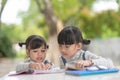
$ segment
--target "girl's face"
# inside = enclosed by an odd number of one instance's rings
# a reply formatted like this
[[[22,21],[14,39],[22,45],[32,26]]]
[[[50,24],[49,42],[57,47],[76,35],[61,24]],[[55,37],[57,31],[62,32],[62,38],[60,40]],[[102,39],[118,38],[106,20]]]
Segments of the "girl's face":
[[[78,50],[81,49],[82,45],[81,43],[77,43],[79,44],[66,45],[59,45],[59,49],[61,54],[64,58],[69,58],[73,57]]]
[[[43,62],[46,56],[46,50],[48,50],[43,47],[45,46],[35,49],[31,49],[29,50],[28,55],[32,60],[39,63]]]

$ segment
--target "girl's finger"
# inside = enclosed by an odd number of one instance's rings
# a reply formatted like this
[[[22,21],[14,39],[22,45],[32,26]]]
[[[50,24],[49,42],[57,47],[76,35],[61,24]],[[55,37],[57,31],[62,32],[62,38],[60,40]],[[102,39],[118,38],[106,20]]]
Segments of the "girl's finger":
[[[46,64],[46,69],[49,70],[51,66],[50,64]]]
[[[84,64],[82,61],[79,65],[79,68],[82,69]]]
[[[77,69],[81,68],[82,65],[80,60],[79,62],[77,62],[75,66],[77,67],[75,68],[79,68]]]

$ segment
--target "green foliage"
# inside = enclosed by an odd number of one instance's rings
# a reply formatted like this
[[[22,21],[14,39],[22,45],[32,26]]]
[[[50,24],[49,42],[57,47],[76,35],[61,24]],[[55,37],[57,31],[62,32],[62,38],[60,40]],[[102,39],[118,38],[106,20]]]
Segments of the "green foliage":
[[[80,12],[78,11],[82,10],[80,9],[86,7],[87,9],[91,7],[92,3],[96,0],[71,0],[73,1],[69,0],[52,0],[52,3],[53,9],[55,13],[59,18],[63,20],[65,24],[70,24],[72,21],[72,24],[74,20],[73,19],[75,15],[79,15]]]
[[[120,23],[120,17],[119,19],[120,10],[119,12],[111,11],[113,10],[107,11],[106,11],[96,14],[98,13],[94,13],[91,11],[91,7],[93,3],[96,0],[72,0],[74,1],[69,0],[65,1],[67,0],[52,0],[52,3],[55,14],[62,20],[64,21],[65,26],[67,25],[71,25],[80,27],[80,28],[83,32],[84,36],[87,38],[104,38],[119,37],[120,35],[119,31],[120,31],[119,27]]]
[[[111,10],[109,11],[105,11],[101,13],[97,14],[96,14],[90,18],[89,17],[84,19],[82,17],[82,21],[84,22],[82,26],[83,33],[84,31],[86,35],[86,37],[91,38],[107,38],[116,37],[120,36],[119,31],[120,31],[119,28],[120,20],[118,19],[119,17],[120,16],[116,14],[118,13]],[[85,16],[87,17],[87,15]],[[80,16],[79,18],[81,18]]]
[[[104,11],[100,13],[94,13],[89,10],[87,9],[89,8],[83,8],[79,11],[77,12],[80,14],[77,14],[73,15],[65,21],[68,22],[64,24],[71,25],[75,26],[73,25],[80,27],[80,28],[82,31],[84,35],[84,37],[89,38],[105,38],[118,37],[120,36],[120,32],[119,34],[120,28],[119,30],[120,20],[119,15],[120,11],[116,12],[112,10],[106,11]]]
[[[15,57],[15,52],[13,48],[12,39],[11,40],[12,37],[9,33],[10,30],[7,28],[5,29],[0,31],[0,57],[13,57],[11,58]],[[10,37],[11,37],[11,38],[10,39]]]
[[[71,0],[73,1],[69,0],[65,1],[67,0],[52,0],[52,3],[53,9],[55,13],[58,17],[64,21],[68,18],[72,16],[74,14],[79,10],[79,5],[78,0]]]

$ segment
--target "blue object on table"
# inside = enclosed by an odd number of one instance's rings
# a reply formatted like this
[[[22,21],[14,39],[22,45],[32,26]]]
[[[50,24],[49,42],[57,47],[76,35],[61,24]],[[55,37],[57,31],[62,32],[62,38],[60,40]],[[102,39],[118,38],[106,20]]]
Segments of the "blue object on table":
[[[91,75],[99,74],[110,73],[114,73],[120,71],[117,69],[106,69],[104,70],[96,70],[92,71],[86,70],[66,70],[65,73],[67,74],[74,75],[78,76],[76,75],[80,76]]]

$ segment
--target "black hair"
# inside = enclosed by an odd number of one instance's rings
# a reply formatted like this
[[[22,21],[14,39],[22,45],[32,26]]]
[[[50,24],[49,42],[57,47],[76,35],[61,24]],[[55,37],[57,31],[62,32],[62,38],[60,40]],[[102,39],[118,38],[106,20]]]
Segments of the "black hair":
[[[30,36],[26,39],[25,43],[19,43],[19,46],[22,47],[22,45],[26,45],[26,49],[35,49],[41,47],[43,44],[45,48],[48,48],[48,46],[46,42],[41,36],[36,35],[32,35]]]
[[[74,26],[68,26],[66,27],[62,30],[61,31],[58,35],[58,44],[64,44],[71,45],[72,44],[81,42],[83,44],[87,44],[85,45],[90,44],[90,40],[83,39],[82,34],[79,28]]]

